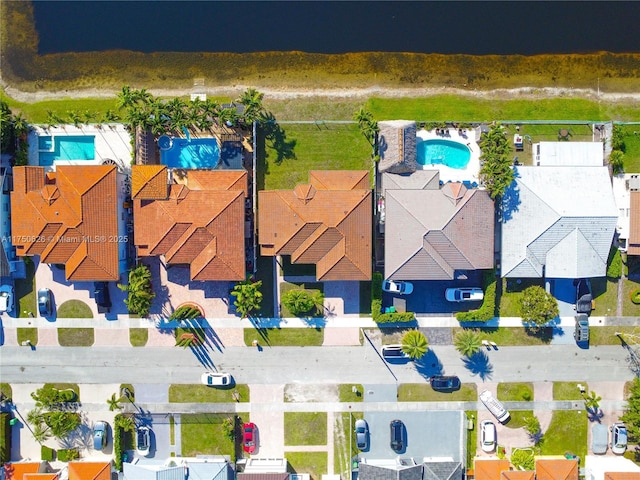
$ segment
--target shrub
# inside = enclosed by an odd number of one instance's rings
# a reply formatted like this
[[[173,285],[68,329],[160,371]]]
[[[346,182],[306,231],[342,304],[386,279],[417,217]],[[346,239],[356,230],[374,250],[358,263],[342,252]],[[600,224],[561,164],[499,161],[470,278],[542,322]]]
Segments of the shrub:
[[[637,290],[632,291],[630,296],[633,303],[637,305],[640,305],[640,289],[635,289]]]
[[[537,285],[533,285],[525,289],[522,296],[521,301],[522,320],[524,324],[529,324],[528,327],[535,331],[559,315],[559,310],[557,300],[543,288]]]
[[[515,449],[510,458],[511,462],[516,469],[520,469],[530,471],[534,470],[535,466],[535,460],[532,450]]]
[[[235,421],[234,417],[226,417],[223,421],[222,425],[222,429],[226,438],[232,441],[235,439]]]
[[[188,320],[203,317],[203,313],[197,307],[190,305],[184,305],[179,307],[175,310],[169,318],[169,320]]]
[[[620,278],[622,273],[622,262],[620,250],[617,248],[612,246],[610,252],[608,260],[608,264],[606,276],[610,278]]]
[[[58,450],[57,455],[58,460],[63,462],[67,462],[77,460],[79,457],[79,453],[77,449],[61,449],[63,450]]]
[[[483,302],[479,309],[466,312],[458,312],[456,315],[456,319],[460,322],[486,322],[495,317],[496,283],[495,273],[492,271],[485,275],[485,288]],[[489,281],[489,275],[491,278]]]
[[[114,465],[117,471],[122,471],[123,454],[125,449],[124,446],[124,435],[128,432],[132,432],[136,429],[132,417],[125,415],[119,414],[114,417],[113,440]]]
[[[614,174],[616,173],[620,173],[624,172],[624,166],[625,154],[620,150],[612,150],[609,157],[609,163],[611,166]]]
[[[47,461],[54,461],[55,459],[55,455],[56,451],[53,449],[42,444],[41,449],[41,456],[42,460]]]
[[[624,140],[624,136],[622,128],[618,125],[614,125],[612,129],[611,146],[612,150],[617,150],[623,153],[626,152],[626,146]]]
[[[413,312],[404,312],[382,313],[382,284],[383,280],[382,275],[378,272],[374,272],[372,278],[371,287],[372,307],[372,318],[377,323],[403,323],[415,321],[415,316]]]
[[[9,461],[11,456],[12,435],[10,422],[11,418],[11,414],[7,412],[0,412],[0,464],[4,464],[4,463]]]
[[[295,316],[300,316],[312,313],[318,313],[322,311],[324,300],[324,295],[320,292],[312,294],[307,291],[299,289],[295,289],[284,293],[281,300],[285,307]]]

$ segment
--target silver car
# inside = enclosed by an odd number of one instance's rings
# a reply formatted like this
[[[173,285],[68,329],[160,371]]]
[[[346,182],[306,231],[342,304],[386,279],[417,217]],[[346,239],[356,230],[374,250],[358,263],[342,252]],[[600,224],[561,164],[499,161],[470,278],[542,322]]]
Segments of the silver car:
[[[362,451],[367,450],[369,445],[369,430],[367,422],[363,419],[359,419],[355,421],[355,426],[356,444],[358,449]]]
[[[625,453],[627,446],[627,431],[624,423],[613,423],[610,427],[611,435],[611,442],[610,444],[611,450],[614,454],[621,455]]]

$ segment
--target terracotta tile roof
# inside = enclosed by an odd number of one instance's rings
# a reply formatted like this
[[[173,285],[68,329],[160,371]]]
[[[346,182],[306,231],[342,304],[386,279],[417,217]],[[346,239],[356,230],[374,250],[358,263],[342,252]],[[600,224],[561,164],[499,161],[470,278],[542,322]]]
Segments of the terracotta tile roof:
[[[640,191],[630,191],[630,226],[627,250],[627,253],[631,255],[640,255]]]
[[[111,464],[108,462],[70,462],[68,465],[69,480],[111,480]]]
[[[58,480],[59,478],[57,473],[41,473],[39,474],[27,474],[23,476],[23,480]]]
[[[140,256],[164,255],[168,264],[190,264],[190,280],[243,280],[245,275],[244,223],[245,215],[245,198],[248,193],[247,172],[235,170],[183,170],[179,176],[174,173],[172,184],[168,185],[166,175],[164,181],[169,193],[165,199],[134,199],[134,240]]]
[[[500,473],[510,469],[510,462],[507,460],[493,459],[481,460],[475,459],[474,466],[475,480],[496,480],[500,478]]]
[[[503,471],[500,476],[500,480],[535,480],[535,471]]]
[[[2,466],[5,480],[24,480],[24,476],[28,474],[35,474],[39,472],[41,464],[40,462],[17,462],[15,463],[7,463]]]
[[[117,171],[115,166],[90,165],[86,166],[58,166],[55,173],[45,173],[43,167],[14,167],[14,189],[11,194],[12,216],[12,232],[18,256],[40,255],[42,263],[66,264],[66,279],[70,281],[111,281],[119,279],[118,256]]]
[[[577,460],[559,459],[538,459],[536,462],[536,480],[578,480],[578,464]]]
[[[163,165],[133,165],[131,170],[132,191],[131,195],[133,199],[144,199],[148,200],[157,199],[166,199],[168,195],[167,176],[167,167]]]
[[[605,472],[604,476],[604,480],[640,480],[640,472]]]
[[[292,263],[316,264],[316,276],[319,281],[342,280],[371,280],[371,266],[372,196],[368,171],[310,171],[309,176],[310,184],[297,186],[292,190],[259,191],[258,195],[259,215],[259,240],[262,256],[290,255]]]

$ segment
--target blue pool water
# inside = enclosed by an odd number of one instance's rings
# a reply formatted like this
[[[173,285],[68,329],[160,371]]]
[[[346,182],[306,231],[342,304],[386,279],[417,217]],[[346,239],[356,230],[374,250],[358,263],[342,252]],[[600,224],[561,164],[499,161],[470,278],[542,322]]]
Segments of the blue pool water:
[[[88,135],[84,136],[38,136],[38,149],[39,151],[38,162],[40,166],[51,166],[57,160],[95,160],[95,137]]]
[[[423,141],[417,143],[417,163],[421,165],[439,164],[443,164],[451,168],[458,169],[464,169],[467,165],[471,157],[471,153],[468,147],[460,143],[442,139],[432,139]]]
[[[203,168],[213,169],[218,165],[220,157],[220,150],[216,138],[193,138],[189,141],[183,138],[174,138],[170,149],[166,150],[160,152],[161,158],[161,163],[170,168],[205,169]]]

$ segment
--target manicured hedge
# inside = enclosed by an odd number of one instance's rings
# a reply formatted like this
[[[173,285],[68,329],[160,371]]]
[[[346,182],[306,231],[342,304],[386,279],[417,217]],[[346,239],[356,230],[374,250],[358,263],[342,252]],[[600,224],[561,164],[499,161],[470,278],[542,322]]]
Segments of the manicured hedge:
[[[12,435],[10,422],[11,418],[11,414],[3,411],[0,415],[0,464],[3,464],[11,460],[11,443]]]
[[[372,292],[372,318],[377,323],[403,323],[415,321],[415,314],[411,312],[382,313],[382,283],[383,279],[382,274],[374,271],[371,284]]]
[[[496,279],[495,274],[493,271],[485,275],[485,289],[483,303],[479,309],[466,312],[458,312],[456,315],[456,319],[460,322],[486,322],[495,317]],[[488,278],[492,279],[487,284]]]
[[[53,449],[42,444],[41,449],[41,456],[42,460],[47,461],[54,461],[55,459],[55,455],[56,451]]]
[[[608,260],[608,264],[606,276],[610,278],[616,279],[621,277],[622,271],[622,260],[620,250],[614,246],[612,246],[610,252]]]
[[[633,303],[637,305],[640,304],[640,289],[636,289],[632,291],[630,295],[630,298]]]
[[[59,461],[66,462],[77,460],[79,457],[79,453],[77,449],[62,449],[57,451],[57,457]]]

